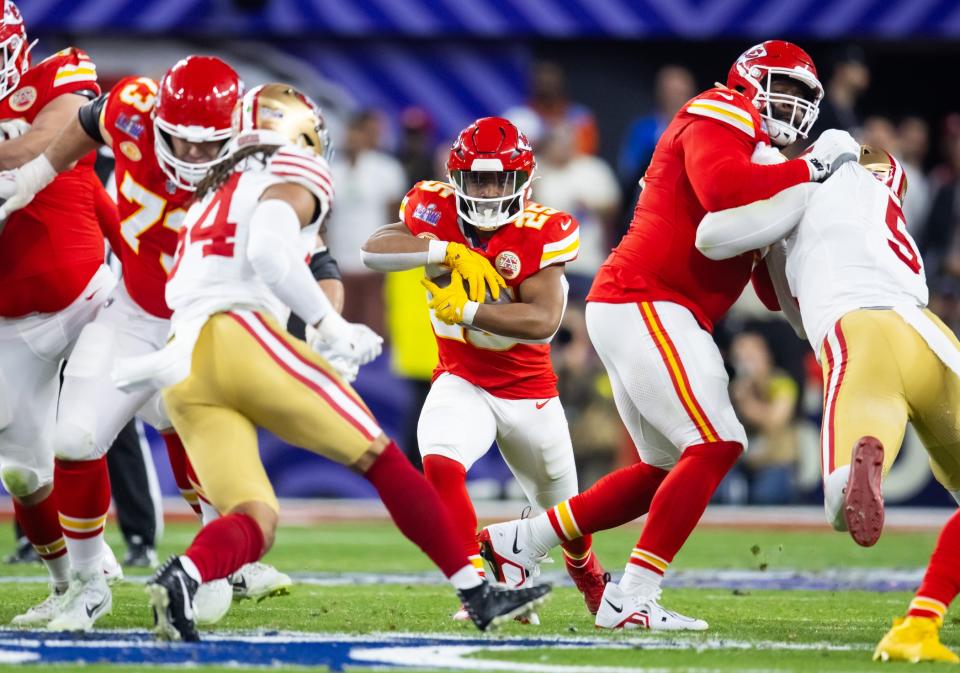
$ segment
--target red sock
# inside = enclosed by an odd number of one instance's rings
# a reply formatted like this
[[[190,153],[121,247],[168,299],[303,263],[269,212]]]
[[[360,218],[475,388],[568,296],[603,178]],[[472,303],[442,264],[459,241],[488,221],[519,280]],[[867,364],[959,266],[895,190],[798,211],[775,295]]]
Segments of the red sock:
[[[166,446],[168,457],[177,486],[182,496],[198,516],[202,515],[197,493],[190,481],[189,474],[189,463],[184,446],[177,433],[165,433],[161,435]]]
[[[423,458],[424,475],[439,495],[458,533],[465,554],[469,557],[479,556],[479,546],[477,540],[477,517],[466,487],[466,468],[458,462],[442,456],[430,455]]]
[[[699,521],[719,483],[732,467],[742,452],[742,446],[735,442],[717,442],[687,447],[677,464],[667,475],[653,497],[648,516],[636,548],[652,553],[667,563],[671,562]]]
[[[415,469],[392,441],[364,475],[377,490],[383,503],[400,531],[423,551],[440,569],[448,579],[470,564],[460,542],[462,535],[458,533],[440,497],[424,476]]]
[[[648,512],[654,494],[668,473],[664,470],[642,463],[638,463],[614,471],[601,479],[591,488],[548,511],[548,517],[557,535],[563,540],[577,539],[581,535],[611,529],[632,521]],[[565,517],[564,506],[572,516]]]
[[[111,492],[106,455],[97,459],[85,461],[68,461],[56,458],[54,472],[55,494],[60,523],[64,533],[72,569],[85,572],[98,571],[102,563],[104,530],[111,499]]]
[[[582,537],[561,543],[565,565],[569,568],[579,569],[588,565],[592,551],[592,535],[585,535]]]
[[[910,605],[907,616],[938,618],[942,619],[948,607],[960,590],[960,511],[954,513],[945,525],[939,536],[921,585]]]
[[[27,538],[44,561],[52,561],[68,554],[59,520],[55,497],[49,496],[40,503],[32,506],[26,506],[14,499],[13,503],[15,516]]]
[[[202,528],[184,554],[193,562],[200,574],[203,582],[224,578],[231,574],[244,565],[260,559],[264,551],[264,534],[253,518],[245,514],[233,513],[213,521]]]

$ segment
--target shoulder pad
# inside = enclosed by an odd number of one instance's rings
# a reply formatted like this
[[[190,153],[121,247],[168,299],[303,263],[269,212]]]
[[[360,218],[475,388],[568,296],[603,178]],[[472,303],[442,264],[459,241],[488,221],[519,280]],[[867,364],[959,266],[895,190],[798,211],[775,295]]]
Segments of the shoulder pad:
[[[334,195],[334,190],[328,163],[323,158],[293,147],[282,147],[271,156],[264,170],[270,175],[306,187],[320,202],[325,213],[332,206]]]
[[[400,220],[409,227],[414,225],[414,219],[420,225],[437,226],[446,210],[453,201],[455,191],[453,185],[440,181],[429,180],[416,183],[403,199],[400,206]]]
[[[578,256],[580,238],[578,221],[570,214],[554,210],[548,217],[541,231],[543,244],[539,267],[541,269],[557,264],[561,264],[573,261]]]
[[[752,138],[756,138],[758,133],[758,115],[756,110],[746,97],[738,92],[730,90],[716,88],[707,91],[697,96],[687,103],[682,112],[709,118],[725,123],[743,132]]]
[[[70,47],[52,55],[40,63],[38,67],[42,66],[56,68],[52,84],[53,88],[81,83],[87,84],[92,88],[96,88],[97,76],[95,64],[84,51],[76,48]]]

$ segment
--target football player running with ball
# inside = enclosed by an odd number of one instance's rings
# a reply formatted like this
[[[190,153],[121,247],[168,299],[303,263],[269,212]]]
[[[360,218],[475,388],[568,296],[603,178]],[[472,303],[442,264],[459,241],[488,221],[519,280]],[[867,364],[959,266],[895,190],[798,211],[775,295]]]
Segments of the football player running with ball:
[[[12,619],[15,626],[44,627],[58,612],[69,582],[69,558],[52,491],[54,478],[54,423],[60,386],[59,373],[63,359],[70,354],[84,325],[95,318],[117,281],[104,263],[104,242],[97,216],[98,199],[107,198],[93,171],[94,156],[85,152],[77,156],[78,163],[50,183],[26,208],[0,218],[0,478],[13,499],[16,518],[49,571],[51,591],[47,599]],[[82,50],[69,48],[31,65],[30,46],[21,14],[13,1],[3,0],[0,28],[0,64],[0,170],[8,171],[30,163],[89,100],[100,94],[95,65]],[[13,173],[4,173],[0,185],[7,195],[14,188]],[[106,560],[116,578],[122,574],[111,552]],[[104,563],[93,570],[103,582]]]
[[[537,557],[557,544],[649,515],[620,582],[607,584],[596,620],[596,627],[671,630],[704,630],[708,623],[664,609],[659,602],[662,576],[700,519],[717,486],[746,447],[746,434],[732,407],[723,359],[709,332],[742,292],[752,273],[755,258],[750,254],[719,262],[705,258],[695,247],[696,229],[705,212],[747,204],[771,196],[792,185],[825,179],[844,161],[856,158],[859,147],[847,132],[826,131],[806,156],[778,165],[757,165],[750,160],[759,143],[784,147],[805,136],[816,120],[822,90],[812,59],[795,44],[769,40],[748,50],[731,66],[726,83],[693,97],[674,117],[657,144],[628,233],[600,269],[589,295],[586,317],[590,337],[610,377],[617,408],[639,452],[641,462],[608,475],[595,486],[538,517],[488,527],[484,532],[494,553],[524,567],[535,567]]]
[[[304,259],[313,242],[301,233],[320,224],[330,210],[333,194],[320,112],[306,96],[284,84],[269,84],[248,91],[235,114],[238,135],[231,144],[228,159],[206,176],[186,217],[165,297],[173,310],[171,343],[162,351],[146,357],[166,388],[163,398],[209,500],[224,516],[203,527],[184,554],[170,558],[148,585],[160,638],[198,640],[192,606],[199,583],[221,578],[262,557],[273,545],[279,506],[258,454],[257,427],[264,427],[285,441],[352,467],[372,483],[400,530],[429,556],[450,580],[480,630],[528,611],[550,591],[546,585],[511,591],[485,583],[462,551],[439,496],[382,431],[365,404],[338,372],[351,373],[380,354],[382,340],[366,326],[344,322],[316,283]],[[291,336],[282,326],[291,308],[311,329],[309,345]]]
[[[163,294],[188,200],[202,176],[224,158],[231,133],[231,116],[243,86],[232,67],[214,57],[190,56],[176,63],[158,83],[146,77],[124,77],[110,92],[86,104],[72,117],[46,150],[16,173],[16,191],[3,207],[6,212],[23,205],[80,157],[105,144],[113,149],[116,158],[115,177],[120,219],[118,230],[108,233],[111,246],[122,261],[123,285],[114,291],[109,305],[82,331],[65,370],[54,438],[55,463],[54,478],[60,519],[70,555],[71,587],[57,615],[48,625],[51,630],[86,631],[112,609],[112,594],[98,571],[104,551],[104,528],[111,497],[106,454],[122,427],[136,414],[162,432],[179,484],[189,468],[179,439],[172,430],[155,389],[119,390],[109,376],[115,359],[156,351],[163,346],[169,333],[171,313]],[[234,579],[258,597],[273,591],[285,591],[291,579],[269,567],[260,565],[247,568]],[[205,519],[217,516],[213,508],[206,508]]]
[[[495,442],[532,506],[540,512],[577,493],[578,485],[571,441],[550,358],[550,341],[558,329],[568,298],[563,265],[578,256],[579,223],[570,215],[528,200],[536,161],[525,137],[506,118],[481,118],[462,131],[450,151],[447,166],[450,182],[423,181],[414,186],[401,203],[401,222],[379,229],[363,247],[365,265],[383,272],[425,267],[432,322],[441,358],[418,422],[418,441],[425,471],[457,525],[458,539],[478,569],[482,569],[477,533],[477,518],[466,488],[466,472]],[[564,543],[564,562],[592,614],[597,612],[606,578],[587,536]],[[532,578],[526,569],[494,555],[490,560],[500,581],[522,587]]]

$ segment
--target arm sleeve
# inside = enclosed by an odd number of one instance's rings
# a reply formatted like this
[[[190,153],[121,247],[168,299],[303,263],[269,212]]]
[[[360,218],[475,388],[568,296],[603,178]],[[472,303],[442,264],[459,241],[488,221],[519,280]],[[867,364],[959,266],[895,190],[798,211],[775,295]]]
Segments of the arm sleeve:
[[[788,188],[770,198],[754,202],[747,205],[709,213],[703,219],[698,227],[696,241],[697,248],[707,257],[715,260],[731,258],[748,251],[761,249],[785,237],[800,221],[811,196],[820,185],[815,183],[802,183]]]
[[[300,241],[300,225],[296,212],[287,202],[277,199],[268,199],[258,204],[251,218],[247,252],[247,256],[255,271],[281,301],[288,306],[309,325],[314,325],[332,310],[332,305],[317,284],[308,266],[304,264]]]
[[[80,125],[90,138],[99,143],[104,144],[105,141],[101,132],[100,124],[100,120],[102,113],[107,101],[107,95],[101,95],[89,103],[86,104],[79,109],[78,116]]]
[[[743,132],[729,125],[709,119],[696,119],[686,126],[678,137],[684,151],[684,165],[695,194],[706,210],[713,212],[744,205],[759,200],[768,198],[789,187],[810,180],[809,168],[804,160],[797,159],[774,165],[753,164],[751,157],[755,142]]]
[[[428,251],[418,252],[406,252],[378,253],[361,250],[361,257],[365,266],[371,270],[383,272],[394,272],[403,271],[425,266],[429,264],[442,264],[446,257],[447,241],[429,240]]]

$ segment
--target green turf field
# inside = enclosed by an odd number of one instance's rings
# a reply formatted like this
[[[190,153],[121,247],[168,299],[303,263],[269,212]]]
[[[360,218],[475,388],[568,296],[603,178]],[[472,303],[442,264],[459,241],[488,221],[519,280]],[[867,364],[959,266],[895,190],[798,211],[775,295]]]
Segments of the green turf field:
[[[712,627],[704,634],[665,636],[633,631],[623,634],[596,631],[574,588],[559,587],[541,612],[541,627],[509,624],[494,637],[570,638],[568,645],[490,649],[482,644],[457,653],[455,664],[441,670],[572,671],[826,671],[903,670],[903,665],[871,663],[869,654],[894,615],[902,613],[910,599],[910,592],[693,588],[665,589],[662,602],[670,608],[706,619]],[[352,585],[306,584],[295,586],[291,595],[256,603],[235,604],[229,615],[210,633],[284,631],[348,634],[441,634],[474,638],[473,627],[448,620],[457,603],[447,586],[423,583],[430,563],[386,524],[335,523],[316,528],[283,528],[267,560],[285,571],[307,578],[332,579],[330,573],[411,573],[404,576]],[[883,577],[886,569],[917,569],[924,565],[936,538],[933,534],[886,534],[872,550],[860,549],[842,534],[737,530],[705,530],[695,533],[670,571],[751,569],[758,576],[797,571],[872,569],[872,577]],[[105,629],[143,629],[150,626],[142,585],[127,581],[114,588],[114,614],[98,624]],[[6,581],[0,585],[0,622],[4,623],[44,594],[43,584]],[[636,539],[637,529],[623,529],[597,536],[595,544],[604,565],[617,575]],[[195,530],[191,525],[175,525],[168,528],[161,554],[183,549]],[[145,666],[85,665],[43,666],[44,673],[84,670],[141,671]],[[0,566],[0,578],[41,576],[40,566]],[[946,644],[960,648],[960,629],[949,618],[942,637]],[[423,666],[440,660],[425,654],[412,664]],[[916,665],[910,671],[943,670],[943,666]],[[201,670],[246,670],[209,666]],[[559,560],[549,570],[563,568]],[[0,640],[0,662],[5,645]]]

